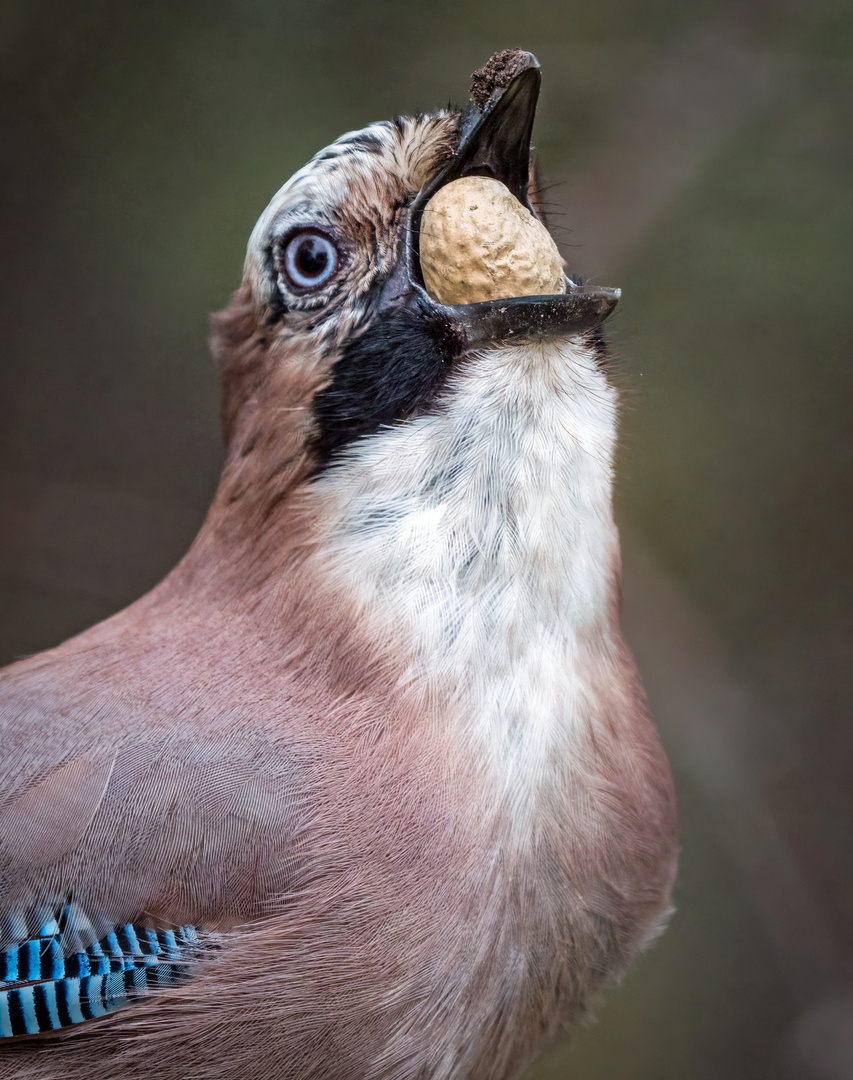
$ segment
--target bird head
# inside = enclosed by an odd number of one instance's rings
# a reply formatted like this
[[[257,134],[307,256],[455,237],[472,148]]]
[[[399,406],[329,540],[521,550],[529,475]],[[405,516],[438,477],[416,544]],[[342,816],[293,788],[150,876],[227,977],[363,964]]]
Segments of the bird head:
[[[235,491],[278,505],[289,489],[336,463],[377,434],[440,411],[453,394],[456,378],[476,368],[479,356],[504,347],[582,340],[614,309],[619,290],[583,288],[566,277],[564,292],[548,295],[502,295],[471,303],[443,304],[425,289],[419,239],[426,206],[437,192],[463,177],[486,176],[503,186],[532,219],[538,218],[529,189],[531,134],[540,81],[539,65],[531,54],[513,50],[498,54],[474,78],[474,100],[465,111],[450,110],[374,124],[343,136],[319,153],[278,191],[258,221],[248,246],[243,283],[229,308],[216,319],[213,346],[224,378],[223,417],[228,454],[222,491],[233,501]]]

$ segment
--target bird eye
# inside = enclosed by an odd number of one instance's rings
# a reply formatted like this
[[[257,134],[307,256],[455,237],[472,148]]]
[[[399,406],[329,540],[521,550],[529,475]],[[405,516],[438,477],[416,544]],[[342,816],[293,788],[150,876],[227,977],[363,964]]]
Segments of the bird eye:
[[[283,271],[289,285],[298,292],[314,291],[327,283],[337,268],[340,260],[338,250],[328,237],[315,229],[298,229],[285,240],[283,247]]]

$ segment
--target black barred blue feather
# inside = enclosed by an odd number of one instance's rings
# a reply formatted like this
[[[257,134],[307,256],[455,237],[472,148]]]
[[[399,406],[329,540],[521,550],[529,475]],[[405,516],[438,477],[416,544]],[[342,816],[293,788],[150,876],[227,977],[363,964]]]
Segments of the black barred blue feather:
[[[176,931],[125,924],[82,952],[63,956],[60,923],[52,919],[41,927],[38,936],[0,954],[0,1038],[41,1034],[109,1014],[146,995],[151,988],[175,985],[187,977],[189,961],[201,955],[202,945],[194,926],[183,926]]]

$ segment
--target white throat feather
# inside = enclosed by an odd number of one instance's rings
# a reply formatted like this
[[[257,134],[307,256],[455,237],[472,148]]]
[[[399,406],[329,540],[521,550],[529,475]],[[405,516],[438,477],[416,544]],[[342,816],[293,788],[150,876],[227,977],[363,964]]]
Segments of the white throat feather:
[[[584,720],[585,674],[578,638],[609,634],[618,540],[611,512],[612,465],[617,402],[590,348],[574,341],[500,348],[474,357],[451,379],[437,411],[384,429],[359,441],[314,486],[322,506],[322,557],[337,586],[370,618],[385,626],[394,650],[410,652],[406,678],[452,696],[462,720],[464,739],[480,742],[507,779],[518,769],[542,771],[543,758],[565,747]]]

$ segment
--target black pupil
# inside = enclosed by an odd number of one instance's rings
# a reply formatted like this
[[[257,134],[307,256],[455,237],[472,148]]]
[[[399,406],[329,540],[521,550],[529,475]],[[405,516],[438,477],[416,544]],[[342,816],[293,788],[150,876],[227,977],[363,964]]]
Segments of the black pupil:
[[[300,273],[309,278],[317,277],[322,274],[328,265],[329,257],[327,246],[318,237],[310,236],[300,241],[297,250],[295,264]]]

